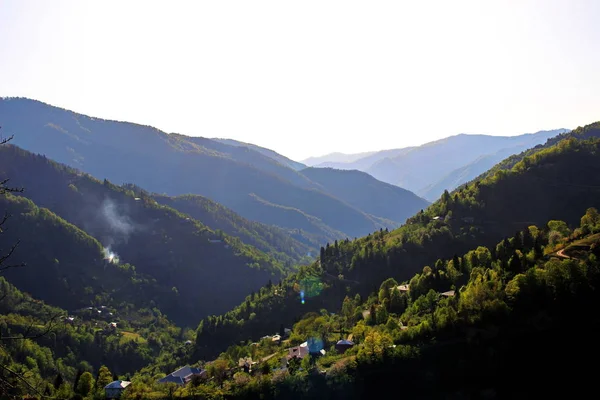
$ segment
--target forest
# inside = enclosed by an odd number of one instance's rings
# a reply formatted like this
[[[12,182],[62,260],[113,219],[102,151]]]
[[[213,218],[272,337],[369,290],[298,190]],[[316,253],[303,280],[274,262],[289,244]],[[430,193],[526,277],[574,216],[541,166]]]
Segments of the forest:
[[[596,289],[600,281],[600,127],[597,123],[574,130],[498,165],[494,170],[451,192],[445,191],[437,202],[411,216],[399,229],[379,229],[361,238],[336,240],[321,246],[309,263],[314,244],[283,229],[255,223],[204,197],[187,195],[175,197],[149,192],[133,184],[114,185],[10,145],[1,145],[2,194],[0,202],[8,217],[1,225],[2,250],[0,288],[0,382],[5,398],[105,399],[105,385],[116,380],[131,382],[120,398],[128,399],[197,398],[201,399],[364,398],[378,392],[412,398],[525,398],[559,393],[553,385],[539,385],[538,378],[548,382],[575,379],[591,382],[592,371],[584,366],[598,354],[591,327],[600,322],[590,308],[599,300]],[[183,385],[158,382],[186,364],[205,372]],[[591,385],[584,383],[568,390],[569,397],[585,391]],[[90,218],[90,210],[103,210],[98,218]]]

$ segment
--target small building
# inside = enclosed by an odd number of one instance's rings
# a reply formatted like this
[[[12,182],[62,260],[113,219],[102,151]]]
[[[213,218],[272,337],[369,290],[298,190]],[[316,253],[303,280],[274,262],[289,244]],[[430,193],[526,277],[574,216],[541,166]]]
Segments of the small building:
[[[410,288],[410,285],[406,284],[408,285],[401,285],[397,286],[397,289],[401,292],[409,292]]]
[[[338,341],[335,346],[336,351],[341,354],[346,352],[346,351],[354,346],[354,344],[352,341],[343,339]]]
[[[105,395],[107,399],[116,399],[120,398],[125,388],[132,383],[128,381],[116,380],[105,386]]]
[[[327,352],[323,349],[323,345],[321,341],[316,339],[311,338],[306,341],[298,346],[294,347],[288,349],[288,354],[286,357],[288,361],[293,358],[297,358],[302,359],[309,355],[317,357],[320,356],[324,356]]]
[[[185,340],[185,345],[192,345],[193,344],[191,340],[187,340],[186,342]]]
[[[440,220],[441,217],[440,216],[436,216],[432,218],[434,219],[432,220],[437,220],[435,221]]]
[[[207,371],[202,369],[191,367],[188,365],[177,370],[166,376],[158,381],[158,383],[175,383],[179,385],[184,386],[193,379],[194,376],[198,376],[204,378],[207,376]]]
[[[309,338],[306,343],[309,351],[309,354],[313,356],[321,356],[326,354],[326,352],[323,347],[324,347],[323,342],[319,339],[313,338]]]
[[[308,355],[309,355],[308,345],[306,341],[298,346],[293,347],[288,349],[288,353],[286,357],[288,361],[294,358],[297,358],[302,359]]]
[[[284,328],[284,336],[285,338],[289,338],[292,332],[293,331],[289,328]]]
[[[273,342],[280,343],[281,341],[281,336],[277,334],[277,335],[272,336],[271,339]]]
[[[249,373],[251,372],[252,366],[257,363],[253,362],[251,357],[243,357],[245,358],[240,358],[238,361],[238,367],[242,368],[244,372]]]
[[[441,296],[448,297],[453,297],[455,296],[455,292],[454,290],[450,290],[445,292],[440,293]]]

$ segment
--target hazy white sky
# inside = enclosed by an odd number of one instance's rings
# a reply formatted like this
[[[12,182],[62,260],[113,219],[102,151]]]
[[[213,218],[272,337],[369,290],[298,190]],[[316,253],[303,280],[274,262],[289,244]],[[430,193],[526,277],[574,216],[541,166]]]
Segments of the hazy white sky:
[[[562,127],[571,128],[600,119],[600,0],[408,1],[172,1],[60,1],[0,0],[0,96],[25,96],[94,116],[152,125],[166,131],[206,137],[226,137],[259,144],[296,159],[335,151],[356,152],[414,145],[458,133],[515,134]]]

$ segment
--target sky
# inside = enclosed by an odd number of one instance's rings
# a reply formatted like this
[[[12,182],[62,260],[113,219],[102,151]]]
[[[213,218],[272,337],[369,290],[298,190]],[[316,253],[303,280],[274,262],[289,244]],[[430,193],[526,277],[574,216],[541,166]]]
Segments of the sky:
[[[265,146],[296,160],[336,152],[352,153],[417,145],[459,133],[511,135],[548,129],[577,127],[600,119],[600,0],[410,1],[280,1],[90,1],[0,0],[0,96],[28,97],[88,115],[155,126],[161,130],[196,136],[230,138]]]

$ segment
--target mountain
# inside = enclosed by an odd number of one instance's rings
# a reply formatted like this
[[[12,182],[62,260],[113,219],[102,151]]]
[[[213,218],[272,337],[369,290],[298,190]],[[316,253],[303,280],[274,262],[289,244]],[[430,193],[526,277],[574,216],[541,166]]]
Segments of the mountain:
[[[297,171],[307,167],[303,163],[292,160],[272,150],[259,146],[249,143],[241,142],[236,140],[230,139],[226,139],[212,138],[211,140],[233,146],[242,147],[246,147],[256,151],[268,157],[273,159],[281,164],[291,168]]]
[[[0,199],[0,208],[11,216],[3,226],[2,239],[2,248],[4,256],[13,244],[19,243],[7,263],[16,266],[24,264],[27,266],[7,269],[4,274],[9,281],[24,291],[37,294],[42,299],[54,305],[66,308],[84,307],[90,305],[96,300],[104,299],[109,306],[111,301],[122,302],[134,302],[133,295],[141,289],[145,291],[144,277],[136,276],[135,271],[120,267],[116,264],[105,262],[103,247],[100,242],[82,230],[66,221],[47,209],[38,207],[28,199],[11,195],[2,195]],[[137,279],[139,284],[134,283]]]
[[[405,148],[384,150],[368,153],[360,153],[356,155],[356,159],[350,162],[332,162],[328,161],[317,164],[315,167],[331,168],[347,170],[348,169],[355,169],[365,171],[374,164],[383,160],[406,154],[415,147],[407,147]]]
[[[575,393],[580,397],[594,388],[595,371],[579,361],[582,353],[595,359],[600,353],[595,327],[600,321],[598,314],[590,311],[600,302],[600,295],[597,288],[600,283],[600,215],[596,209],[588,208],[570,230],[562,221],[550,220],[536,226],[530,226],[488,247],[480,246],[460,255],[438,260],[410,277],[409,284],[401,285],[393,278],[386,279],[366,296],[347,296],[333,309],[321,309],[317,312],[305,312],[288,333],[289,339],[279,345],[269,337],[254,343],[234,342],[213,362],[229,364],[241,357],[250,356],[259,363],[254,366],[255,376],[243,380],[238,377],[223,378],[229,397],[242,399],[267,397],[275,399],[332,398],[369,399],[374,394],[395,396],[399,387],[393,383],[400,377],[410,383],[402,391],[403,398],[419,399],[569,397]],[[294,293],[294,283],[270,289],[272,300]],[[258,299],[250,298],[237,311],[252,312],[263,305],[264,296]],[[216,327],[220,321],[214,319],[199,327],[200,336]],[[529,376],[532,370],[551,380],[554,384],[544,385]],[[579,329],[564,321],[587,321]],[[285,356],[287,361],[284,371],[276,367]],[[308,347],[308,352],[316,355],[302,355],[302,346]],[[211,385],[204,385],[203,393],[211,392]],[[139,374],[136,379],[143,380],[147,374]]]
[[[38,298],[62,307],[86,306],[104,293],[111,293],[111,285],[127,287],[128,281],[137,281],[111,272],[113,262],[132,264],[135,272],[155,283],[150,291],[132,290],[140,304],[153,304],[181,324],[192,324],[203,316],[226,311],[243,299],[247,293],[257,289],[272,279],[276,280],[285,273],[283,265],[264,253],[222,232],[216,232],[200,222],[167,206],[159,204],[150,197],[138,197],[130,190],[118,187],[107,181],[102,182],[82,173],[11,145],[0,147],[0,177],[10,179],[11,185],[26,188],[21,197],[6,197],[4,206],[15,218],[5,236],[9,243],[22,240],[14,260],[28,262],[28,268],[12,270],[6,275],[10,282]],[[59,232],[71,232],[69,239]]]
[[[421,190],[421,192],[424,198],[436,198],[445,190],[453,190],[463,184],[470,181],[480,175],[481,171],[487,171],[500,162],[514,154],[517,154],[523,151],[523,146],[519,146],[510,148],[503,149],[493,154],[489,154],[481,156],[474,161],[451,172],[435,183]]]
[[[2,296],[0,303],[0,325],[3,335],[3,373],[0,377],[3,398],[22,398],[24,393],[50,396],[57,398],[72,398],[71,393],[78,390],[77,379],[86,372],[93,385],[93,376],[100,376],[98,386],[103,388],[105,379],[113,380],[112,373],[122,376],[129,375],[160,359],[168,367],[165,355],[176,365],[188,356],[189,346],[184,342],[191,337],[190,333],[176,327],[156,310],[143,307],[116,308],[109,306],[100,306],[68,311],[45,303],[19,290],[0,275],[0,292]]]
[[[321,241],[360,236],[376,229],[401,225],[402,221],[393,221],[393,226],[377,212],[361,210],[327,193],[321,185],[311,181],[301,173],[249,147],[234,146],[210,139],[165,133],[152,127],[93,118],[31,100],[19,98],[3,98],[0,102],[0,120],[6,134],[14,135],[14,144],[32,152],[43,154],[52,159],[83,171],[101,179],[105,178],[118,184],[133,183],[151,192],[175,196],[193,194],[205,196],[231,209],[245,218],[287,229],[309,229],[308,235]],[[402,204],[394,204],[410,214],[418,210]],[[357,193],[366,190],[357,184],[351,184]]]
[[[300,172],[312,181],[320,184],[326,192],[338,198],[342,198],[349,204],[370,214],[375,215],[394,221],[404,221],[414,214],[414,210],[426,208],[430,203],[409,191],[393,185],[382,182],[363,172],[355,170],[340,170],[329,168],[306,168]],[[361,190],[357,191],[353,185],[359,186]]]
[[[339,169],[357,169],[368,173],[379,180],[405,188],[430,201],[435,200],[445,190],[452,190],[476,177],[508,156],[518,153],[542,143],[551,138],[567,131],[565,128],[528,134],[507,137],[499,136],[461,134],[425,144],[421,146],[379,151],[349,162],[332,162],[328,161],[317,164],[316,167],[331,167]]]
[[[301,161],[305,165],[310,167],[317,166],[322,164],[331,163],[341,163],[339,164],[349,163],[353,162],[361,158],[366,157],[377,152],[367,152],[352,154],[347,154],[338,152],[334,152],[323,156],[314,157],[310,157],[306,159]]]
[[[156,194],[151,194],[152,198],[159,203],[170,207],[190,216],[215,230],[220,230],[229,235],[240,238],[244,243],[251,245],[264,252],[276,259],[288,264],[305,262],[310,263],[319,246],[317,239],[307,244],[307,236],[299,235],[292,230],[288,231],[273,226],[247,220],[223,206],[207,198],[196,195],[187,195],[172,197]],[[144,191],[138,188],[132,188],[136,194],[149,196]]]
[[[386,279],[393,278],[400,282],[407,281],[425,268],[439,270],[437,259],[452,259],[455,255],[464,254],[481,246],[494,246],[498,241],[518,235],[532,225],[543,226],[550,220],[563,221],[564,226],[578,226],[582,215],[588,207],[600,208],[600,123],[595,123],[562,135],[553,141],[553,145],[539,147],[529,151],[508,169],[499,169],[458,189],[452,194],[445,192],[440,199],[423,211],[410,218],[404,226],[389,232],[377,232],[356,240],[342,240],[321,249],[319,260],[314,264],[287,278],[280,287],[267,291],[261,290],[259,297],[250,299],[225,315],[221,321],[204,320],[198,328],[197,355],[215,355],[214,351],[225,345],[276,330],[278,323],[291,324],[301,315],[308,312],[317,312],[321,309],[336,310],[346,296],[367,296]],[[256,313],[251,322],[245,317],[247,313]],[[305,293],[305,302],[299,302],[301,291]],[[472,253],[468,257],[480,257],[479,253]]]

